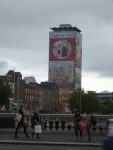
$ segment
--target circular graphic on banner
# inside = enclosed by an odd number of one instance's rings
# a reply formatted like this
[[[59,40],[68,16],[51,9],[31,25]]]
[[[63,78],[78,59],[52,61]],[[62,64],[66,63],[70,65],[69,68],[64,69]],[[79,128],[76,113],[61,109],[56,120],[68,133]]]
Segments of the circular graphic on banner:
[[[70,43],[66,40],[60,40],[56,42],[55,42],[53,46],[53,53],[56,58],[60,59],[64,59],[68,57],[71,53],[72,48]]]

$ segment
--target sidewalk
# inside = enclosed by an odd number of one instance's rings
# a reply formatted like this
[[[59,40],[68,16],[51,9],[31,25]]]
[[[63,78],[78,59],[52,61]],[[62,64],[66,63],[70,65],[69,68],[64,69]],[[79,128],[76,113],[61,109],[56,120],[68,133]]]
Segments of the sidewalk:
[[[95,136],[97,135],[92,136],[92,138],[91,142],[86,142],[87,138],[87,136],[85,135],[83,135],[83,140],[76,140],[76,139],[75,135],[67,134],[51,134],[47,133],[47,134],[44,133],[40,134],[40,138],[42,139],[36,139],[36,135],[33,136],[35,137],[25,138],[25,137],[24,133],[18,133],[19,138],[15,139],[14,137],[14,133],[10,132],[6,132],[8,133],[0,133],[0,144],[5,144],[3,143],[10,144],[32,144],[30,145],[34,144],[37,145],[35,144],[42,145],[66,145],[70,146],[69,145],[73,146],[78,145],[83,146],[81,145],[88,146],[102,146],[103,144],[103,140],[105,137],[101,135],[99,136],[100,135]]]

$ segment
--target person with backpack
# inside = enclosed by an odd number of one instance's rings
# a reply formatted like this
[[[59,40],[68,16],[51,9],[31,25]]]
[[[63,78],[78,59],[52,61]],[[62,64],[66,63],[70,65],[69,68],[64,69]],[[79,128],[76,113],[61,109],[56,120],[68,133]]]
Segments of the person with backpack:
[[[87,114],[85,120],[86,118],[86,128],[88,137],[87,141],[91,141],[91,137],[90,130],[92,124],[91,123],[91,114],[89,110],[86,111]]]
[[[41,124],[41,118],[39,114],[39,110],[40,112],[39,108],[36,108],[36,112],[34,114],[32,118],[32,128],[36,127],[34,126],[40,124]],[[37,139],[40,139],[39,134],[38,132],[37,135]],[[33,139],[33,135],[36,133],[34,132],[31,134],[31,135]]]

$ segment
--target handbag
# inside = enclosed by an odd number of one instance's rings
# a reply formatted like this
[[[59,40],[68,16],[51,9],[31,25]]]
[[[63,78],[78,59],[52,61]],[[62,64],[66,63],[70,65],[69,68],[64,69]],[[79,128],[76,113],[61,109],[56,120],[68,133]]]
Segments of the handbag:
[[[79,126],[80,131],[82,131],[86,130],[86,128],[85,124],[81,121],[79,122],[77,122],[78,128]]]
[[[41,125],[35,125],[34,129],[35,131],[35,133],[42,133]]]
[[[28,123],[27,118],[25,116],[23,119],[23,123],[26,124]]]
[[[19,123],[22,117],[22,115],[21,115],[18,113],[17,112],[15,119],[15,121],[16,119]]]

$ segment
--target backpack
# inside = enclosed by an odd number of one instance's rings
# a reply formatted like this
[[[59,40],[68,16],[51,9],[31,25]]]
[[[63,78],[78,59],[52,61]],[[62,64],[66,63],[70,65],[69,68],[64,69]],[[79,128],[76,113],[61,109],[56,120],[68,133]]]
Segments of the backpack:
[[[94,125],[94,127],[97,123],[96,119],[91,113],[91,125]]]

